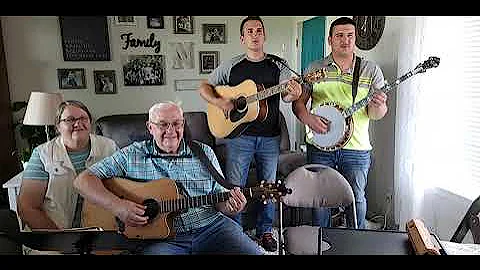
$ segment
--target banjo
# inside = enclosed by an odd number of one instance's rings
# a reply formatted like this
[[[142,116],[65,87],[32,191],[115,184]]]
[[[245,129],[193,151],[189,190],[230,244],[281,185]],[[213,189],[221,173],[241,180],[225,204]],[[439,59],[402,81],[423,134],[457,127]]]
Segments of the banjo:
[[[370,91],[367,96],[350,107],[345,109],[334,102],[325,102],[310,110],[312,114],[323,117],[329,121],[329,130],[324,134],[320,134],[312,131],[313,133],[312,144],[321,150],[326,151],[334,151],[343,147],[349,142],[353,133],[354,125],[352,115],[359,110],[368,104],[372,98],[374,91]],[[387,93],[393,88],[414,75],[419,73],[423,73],[428,69],[438,67],[440,60],[438,57],[430,57],[422,63],[418,64],[414,70],[410,71],[394,81],[393,83],[384,85],[379,91]]]

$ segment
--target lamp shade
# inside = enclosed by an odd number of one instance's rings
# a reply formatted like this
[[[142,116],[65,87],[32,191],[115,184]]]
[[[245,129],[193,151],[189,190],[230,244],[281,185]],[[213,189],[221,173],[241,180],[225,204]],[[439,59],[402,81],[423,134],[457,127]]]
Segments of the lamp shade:
[[[34,92],[32,92],[30,96],[26,111],[24,116],[23,123],[25,125],[55,125],[55,119],[56,111],[59,105],[63,101],[63,97],[61,93]]]

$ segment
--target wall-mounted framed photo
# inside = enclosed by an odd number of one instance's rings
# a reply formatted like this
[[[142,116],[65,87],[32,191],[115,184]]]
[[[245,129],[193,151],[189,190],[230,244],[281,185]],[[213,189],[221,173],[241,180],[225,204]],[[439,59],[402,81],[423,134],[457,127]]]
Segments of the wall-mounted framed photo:
[[[81,68],[74,68],[72,69],[57,69],[57,73],[59,85],[60,90],[61,89],[86,89],[85,69]]]
[[[202,29],[203,43],[208,44],[226,44],[226,25],[224,24],[202,24]]]
[[[158,29],[164,29],[164,16],[147,16],[147,28]]]
[[[193,24],[193,16],[173,16],[174,34],[193,34],[194,25]]]
[[[165,55],[127,55],[129,56],[124,56],[122,61],[124,78],[124,86],[148,86],[165,85]]]
[[[134,16],[114,16],[114,20],[116,25],[123,26],[136,26],[137,24],[136,17]]]
[[[200,51],[199,54],[199,73],[202,74],[208,74],[212,72],[218,65],[219,63],[219,52],[217,51]]]
[[[96,70],[94,71],[93,72],[94,76],[95,88],[95,93],[98,94],[116,94],[117,92],[116,82],[115,71],[113,70]]]

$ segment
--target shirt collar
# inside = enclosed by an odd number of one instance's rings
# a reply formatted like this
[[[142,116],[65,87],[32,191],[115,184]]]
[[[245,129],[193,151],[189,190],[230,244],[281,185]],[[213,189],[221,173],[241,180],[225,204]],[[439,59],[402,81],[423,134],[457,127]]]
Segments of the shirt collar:
[[[149,141],[151,142],[147,147],[148,151],[154,156],[163,157],[167,158],[170,157],[187,157],[191,156],[191,151],[188,147],[183,138],[182,139],[179,146],[179,150],[178,153],[167,153],[160,149],[156,144],[154,139],[153,138]]]
[[[326,62],[327,66],[330,66],[334,67],[338,70],[340,70],[340,68],[335,62],[333,58],[332,53],[331,53],[327,56],[325,64]],[[353,70],[355,65],[356,58],[356,54],[354,53],[353,57],[353,61],[352,66],[348,69],[346,73],[349,74],[353,74]]]

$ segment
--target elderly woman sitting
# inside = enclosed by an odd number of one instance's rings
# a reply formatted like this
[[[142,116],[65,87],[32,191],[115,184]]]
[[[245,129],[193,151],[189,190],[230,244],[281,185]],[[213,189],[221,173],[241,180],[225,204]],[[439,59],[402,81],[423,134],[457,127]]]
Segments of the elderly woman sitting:
[[[80,219],[81,199],[73,186],[73,180],[77,175],[96,162],[114,153],[118,148],[115,142],[108,138],[91,134],[92,117],[87,107],[79,101],[65,101],[58,106],[56,118],[56,129],[60,135],[34,149],[28,164],[23,173],[23,179],[18,199],[18,213],[23,223],[30,229],[62,229],[76,227],[80,227]]]

